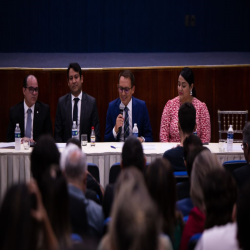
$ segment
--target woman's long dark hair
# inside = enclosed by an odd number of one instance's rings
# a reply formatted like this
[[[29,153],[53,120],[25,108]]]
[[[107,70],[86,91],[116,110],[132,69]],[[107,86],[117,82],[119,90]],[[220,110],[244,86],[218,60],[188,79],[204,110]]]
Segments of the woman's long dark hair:
[[[5,196],[1,206],[0,213],[0,250],[8,250],[12,249],[19,250],[32,250],[36,249],[38,241],[38,236],[39,226],[37,221],[31,217],[32,201],[31,196],[29,192],[28,188],[26,184],[18,184],[9,188]]]
[[[172,243],[174,240],[174,231],[177,224],[178,218],[176,210],[176,183],[175,179],[171,165],[168,160],[164,159],[158,159],[148,166],[146,172],[146,183],[150,194],[152,198],[156,203],[164,219],[162,231],[171,237]]]

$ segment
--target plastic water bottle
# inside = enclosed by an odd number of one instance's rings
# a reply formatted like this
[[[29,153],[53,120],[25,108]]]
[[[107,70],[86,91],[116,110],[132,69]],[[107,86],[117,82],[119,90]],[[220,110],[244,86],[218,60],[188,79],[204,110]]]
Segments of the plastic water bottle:
[[[21,131],[18,123],[16,124],[15,133],[15,150],[20,150],[21,148]]]
[[[92,128],[90,139],[91,143],[91,147],[96,145],[95,144],[96,139],[95,134],[95,133],[93,125],[92,127],[91,130]]]
[[[72,130],[72,138],[78,139],[79,141],[78,132],[78,128],[76,124],[76,121],[73,121]]]
[[[234,133],[233,129],[233,125],[230,125],[230,126],[227,133],[227,150],[228,152],[233,151],[233,137]]]
[[[133,131],[133,135],[134,137],[138,137],[138,130],[137,123],[134,123]]]

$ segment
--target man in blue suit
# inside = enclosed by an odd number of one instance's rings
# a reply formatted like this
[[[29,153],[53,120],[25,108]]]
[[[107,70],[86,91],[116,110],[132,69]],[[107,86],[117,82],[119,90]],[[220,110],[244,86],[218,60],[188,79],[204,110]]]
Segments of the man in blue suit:
[[[132,134],[133,127],[136,122],[139,131],[138,135],[138,139],[142,142],[153,142],[152,131],[148,111],[145,102],[141,100],[137,99],[132,96],[135,91],[135,79],[133,73],[129,70],[123,70],[119,75],[119,82],[118,86],[119,98],[109,103],[106,119],[106,124],[105,135],[104,139],[106,142],[117,141],[124,141],[129,135],[133,135]]]

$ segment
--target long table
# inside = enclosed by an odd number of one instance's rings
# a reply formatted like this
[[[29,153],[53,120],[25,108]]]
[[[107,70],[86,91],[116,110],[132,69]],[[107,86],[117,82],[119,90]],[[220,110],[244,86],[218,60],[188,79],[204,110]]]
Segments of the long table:
[[[30,155],[33,149],[25,150],[21,147],[21,151],[17,151],[14,149],[0,149],[0,199],[1,201],[7,188],[11,186],[13,183],[24,182],[28,182],[31,176],[30,167]],[[96,164],[99,168],[100,176],[100,183],[105,187],[109,181],[109,172],[110,168],[113,164],[121,161],[122,143],[96,143],[95,147],[91,147],[89,143],[81,148],[87,154],[87,162]],[[167,150],[177,146],[177,143],[143,143],[144,152],[148,163],[150,163],[157,158],[162,157],[163,153]],[[211,143],[205,147],[209,148],[211,152],[217,155],[218,159],[221,163],[231,160],[245,160],[244,155],[239,143],[234,143],[234,152],[219,152],[218,143]],[[57,144],[60,152],[64,150],[66,144]]]

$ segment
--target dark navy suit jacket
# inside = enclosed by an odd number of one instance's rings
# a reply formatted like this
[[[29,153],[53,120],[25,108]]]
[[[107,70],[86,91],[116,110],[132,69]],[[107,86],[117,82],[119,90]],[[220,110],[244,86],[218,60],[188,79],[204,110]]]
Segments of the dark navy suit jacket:
[[[132,127],[136,122],[139,132],[139,137],[142,136],[144,137],[146,142],[151,142],[153,141],[152,134],[152,130],[150,122],[150,120],[146,104],[144,101],[132,97]],[[109,103],[109,105],[106,118],[106,125],[104,141],[107,142],[115,141],[119,141],[120,136],[118,132],[118,134],[116,139],[114,138],[113,133],[113,129],[116,123],[117,116],[120,114],[120,105],[121,101],[119,97],[117,99]]]
[[[34,141],[37,141],[39,136],[43,134],[48,134],[52,135],[53,134],[51,118],[50,117],[50,110],[49,105],[45,104],[41,102],[37,101],[35,104],[34,112],[33,129],[33,137]],[[16,128],[16,123],[19,123],[19,125],[21,132],[21,137],[24,137],[24,101],[22,101],[15,106],[10,108],[10,117],[9,124],[7,132],[7,142],[12,142],[15,140],[14,136],[15,126]]]
[[[71,93],[69,93],[64,96],[60,97],[58,102],[56,114],[55,125],[55,129],[54,134],[56,142],[66,142],[73,136],[71,131],[72,127],[72,106]],[[81,112],[80,121],[80,134],[87,134],[88,138],[88,141],[90,141],[91,127],[94,126],[95,130],[96,141],[99,142],[100,140],[100,134],[99,119],[97,107],[95,98],[92,97],[84,92],[82,92]]]

